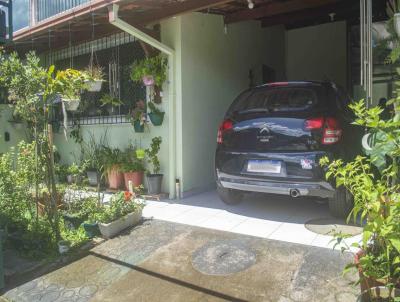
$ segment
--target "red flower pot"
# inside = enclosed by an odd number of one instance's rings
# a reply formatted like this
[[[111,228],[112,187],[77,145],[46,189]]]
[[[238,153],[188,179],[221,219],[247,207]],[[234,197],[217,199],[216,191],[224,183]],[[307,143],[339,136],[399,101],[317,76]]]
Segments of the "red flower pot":
[[[121,173],[118,167],[114,167],[108,171],[108,180],[109,188],[112,189],[118,189],[122,188],[124,180],[123,175],[122,171]]]
[[[142,185],[143,183],[144,172],[142,171],[136,171],[134,172],[125,172],[124,175],[125,186],[126,190],[129,190],[129,181],[131,181],[133,186],[134,187],[138,187]]]

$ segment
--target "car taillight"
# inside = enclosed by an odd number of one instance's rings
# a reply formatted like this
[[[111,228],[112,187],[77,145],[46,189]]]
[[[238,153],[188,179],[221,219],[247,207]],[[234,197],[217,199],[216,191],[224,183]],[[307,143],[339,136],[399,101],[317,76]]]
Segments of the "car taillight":
[[[342,131],[339,126],[338,121],[334,118],[326,118],[325,121],[325,126],[323,131],[322,144],[328,145],[337,143],[340,139],[341,137]]]
[[[318,117],[319,118],[314,118],[306,120],[304,124],[304,128],[307,130],[315,130],[322,129],[323,133],[322,140],[322,144],[327,145],[333,144],[337,143],[340,139],[341,137],[342,131],[339,126],[338,122],[335,118],[329,117],[328,118]]]
[[[304,127],[306,130],[310,130],[321,129],[323,127],[324,123],[324,118],[320,117],[321,118],[314,118],[306,120],[305,123]]]
[[[218,130],[217,138],[217,142],[218,144],[222,144],[223,142],[223,134],[227,131],[233,129],[233,123],[232,121],[228,119],[229,120],[224,120],[221,124]]]

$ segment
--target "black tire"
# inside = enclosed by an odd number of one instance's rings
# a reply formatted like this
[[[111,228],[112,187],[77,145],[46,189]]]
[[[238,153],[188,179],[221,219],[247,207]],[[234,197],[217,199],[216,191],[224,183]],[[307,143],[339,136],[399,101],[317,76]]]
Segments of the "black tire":
[[[347,218],[353,208],[354,205],[352,197],[348,191],[343,187],[336,188],[336,192],[334,197],[329,199],[329,209],[332,216],[339,218]]]
[[[244,194],[240,191],[231,189],[227,189],[219,186],[217,188],[217,192],[219,196],[220,199],[226,204],[230,205],[234,205],[238,204],[242,201],[243,195]]]

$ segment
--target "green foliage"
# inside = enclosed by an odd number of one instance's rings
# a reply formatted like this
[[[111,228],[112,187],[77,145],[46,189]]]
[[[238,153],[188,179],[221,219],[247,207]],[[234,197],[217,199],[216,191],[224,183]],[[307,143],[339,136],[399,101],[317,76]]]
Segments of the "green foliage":
[[[5,55],[4,53],[0,53],[0,86],[8,89],[9,96],[9,100],[15,107],[15,113],[25,120],[30,123],[39,123],[42,121],[43,109],[43,100],[39,97],[38,93],[43,93],[47,84],[49,76],[52,72],[40,67],[39,58],[33,53],[28,53],[24,62],[20,60],[17,54]]]
[[[137,155],[136,148],[132,147],[130,147],[124,151],[123,156],[122,171],[125,172],[138,172],[145,171],[144,163],[143,159],[137,157]]]
[[[90,170],[94,170],[100,173],[104,172],[103,171],[104,165],[103,157],[104,159],[104,147],[108,145],[107,131],[97,141],[93,133],[90,134],[88,140],[82,143],[82,149],[84,166]]]
[[[120,99],[112,97],[110,94],[104,94],[100,100],[101,106],[101,107],[109,105],[115,107],[122,105],[123,105],[123,103]]]
[[[350,105],[357,117],[355,124],[365,127],[375,139],[370,143],[371,147],[366,156],[358,156],[353,161],[346,163],[340,159],[331,162],[326,158],[322,159],[320,164],[327,167],[326,177],[335,181],[337,186],[344,186],[354,197],[354,207],[348,219],[353,218],[354,222],[358,218],[365,222],[363,226],[362,242],[356,245],[363,250],[363,254],[360,258],[359,265],[364,276],[378,280],[390,287],[400,285],[400,202],[399,168],[400,142],[398,117],[383,120],[379,118],[382,109],[378,107],[367,109],[363,101]],[[344,234],[337,234],[338,243],[343,243]],[[352,264],[348,267],[356,266]]]
[[[162,86],[165,81],[167,77],[166,72],[167,72],[168,62],[166,58],[160,55],[153,57],[144,59],[140,61],[135,61],[133,65],[132,64],[131,79],[135,82],[142,82],[143,77],[148,76],[153,76],[156,86]]]
[[[91,65],[86,68],[85,68],[84,72],[93,80],[99,81],[103,81],[105,76],[104,72],[103,67],[102,67],[98,65]]]
[[[148,162],[152,165],[152,170],[153,174],[159,174],[161,169],[160,164],[159,157],[158,159],[158,154],[160,150],[160,146],[162,141],[162,139],[159,135],[159,137],[155,137],[153,138],[151,143],[150,148],[146,149],[145,151],[148,158]]]
[[[35,257],[46,253],[54,247],[55,241],[55,234],[51,224],[47,218],[36,217],[36,206],[34,202],[35,180],[43,181],[43,167],[45,163],[43,156],[39,156],[38,160],[40,164],[38,171],[36,168],[36,159],[35,155],[36,143],[34,142],[29,144],[22,141],[15,150],[13,149],[0,157],[0,228],[4,228],[8,231],[9,237],[9,242],[13,247],[22,252],[27,256]]]
[[[102,207],[102,209],[97,215],[97,221],[103,223],[109,223],[118,219],[130,213],[134,212],[143,208],[145,203],[140,199],[135,197],[135,195],[129,192],[125,191],[126,192],[120,192],[115,194],[111,199],[109,205]]]
[[[142,125],[146,123],[146,106],[144,101],[142,100],[138,100],[136,103],[135,108],[132,110],[130,112],[127,117],[127,119],[131,121],[132,124],[138,121]]]
[[[77,70],[71,69],[67,69],[65,70],[57,71],[53,84],[54,88],[54,92],[59,93],[63,98],[63,100],[71,100],[80,99],[80,92],[86,88],[85,80],[86,81],[91,79],[88,74]]]
[[[117,148],[113,148],[106,146],[104,146],[101,152],[101,155],[103,167],[105,172],[107,172],[114,168],[120,168],[123,162],[123,154],[121,150]]]

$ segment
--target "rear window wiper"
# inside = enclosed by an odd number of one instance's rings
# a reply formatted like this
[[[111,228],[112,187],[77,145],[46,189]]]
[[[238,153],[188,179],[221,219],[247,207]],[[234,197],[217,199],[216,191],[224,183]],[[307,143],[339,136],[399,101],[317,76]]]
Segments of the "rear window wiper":
[[[238,114],[257,113],[270,113],[271,111],[270,109],[266,108],[257,108],[255,109],[249,109],[237,111]]]

